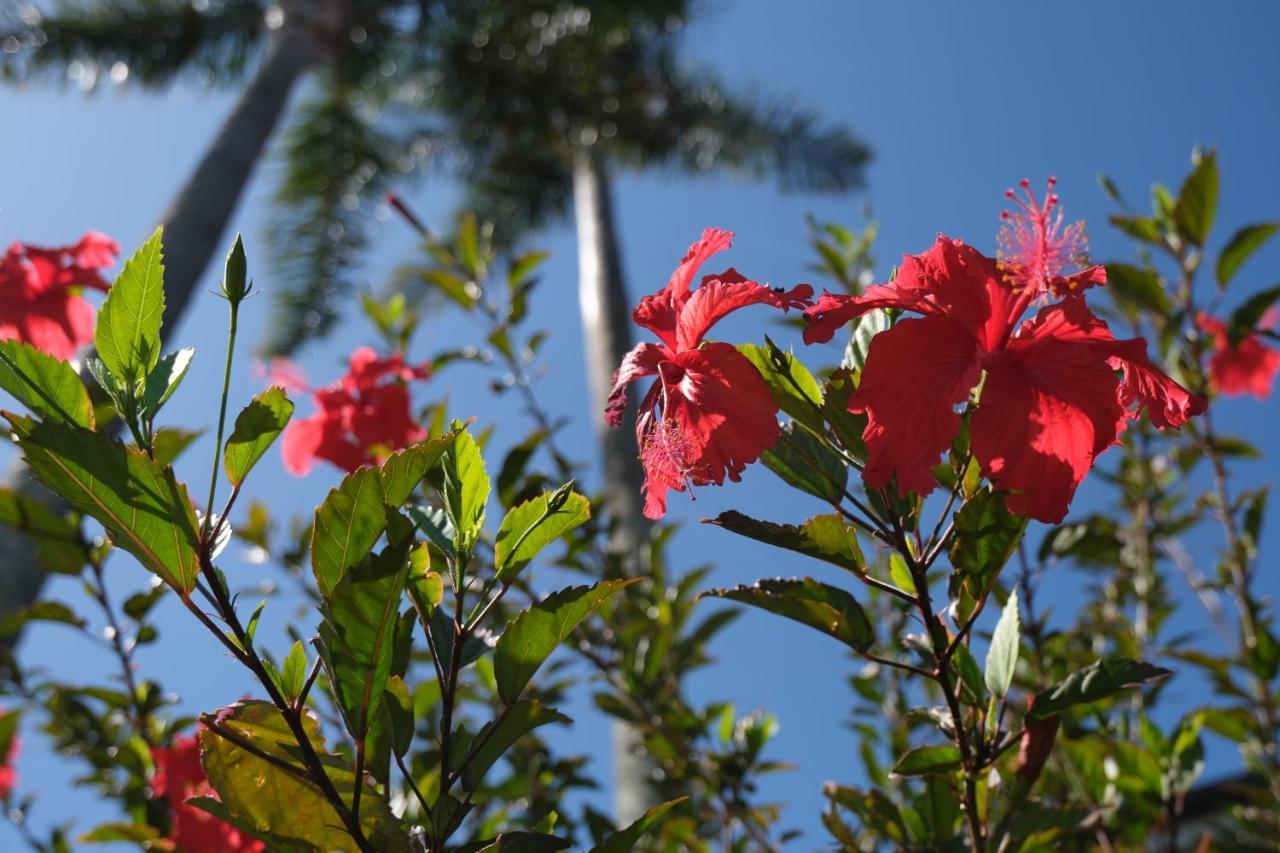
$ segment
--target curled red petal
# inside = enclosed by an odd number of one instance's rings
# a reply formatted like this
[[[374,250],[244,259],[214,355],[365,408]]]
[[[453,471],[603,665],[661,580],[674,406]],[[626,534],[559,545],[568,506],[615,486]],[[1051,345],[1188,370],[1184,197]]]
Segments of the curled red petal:
[[[732,268],[723,277],[707,280],[694,292],[680,311],[676,330],[676,352],[695,348],[714,324],[727,315],[741,308],[758,304],[770,305],[785,311],[806,306],[813,292],[808,284],[800,284],[788,291],[781,288],[771,289],[757,282],[743,278]]]
[[[706,228],[703,232],[699,240],[692,244],[671,277],[664,290],[679,302],[688,294],[698,270],[711,256],[727,249],[732,245],[733,233],[715,228]]]
[[[965,401],[980,378],[982,351],[978,341],[965,329],[944,316],[904,320],[872,339],[858,390],[849,402],[850,411],[867,413],[868,423],[863,435],[870,455],[862,476],[870,487],[882,487],[896,476],[900,491],[926,495],[938,485],[932,470],[959,430],[960,418],[954,407]]]
[[[613,384],[607,400],[604,416],[606,423],[611,426],[617,426],[621,423],[627,400],[627,390],[630,384],[638,379],[656,374],[660,362],[668,351],[662,346],[648,341],[638,345],[627,353],[613,377]]]

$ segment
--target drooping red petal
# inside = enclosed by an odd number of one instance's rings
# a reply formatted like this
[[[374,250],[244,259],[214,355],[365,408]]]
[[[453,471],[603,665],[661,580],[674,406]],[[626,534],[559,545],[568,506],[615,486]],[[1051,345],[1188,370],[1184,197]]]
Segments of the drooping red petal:
[[[1209,361],[1210,382],[1213,389],[1219,393],[1232,396],[1250,394],[1259,399],[1265,399],[1270,395],[1276,375],[1280,370],[1280,351],[1263,344],[1259,336],[1248,333],[1233,346],[1230,343],[1227,326],[1220,320],[1202,312],[1197,319],[1198,325],[1213,338],[1214,352]],[[1268,329],[1274,322],[1276,317],[1274,309],[1264,316],[1261,326]]]
[[[757,282],[744,279],[732,267],[723,277],[707,280],[692,294],[679,313],[676,334],[676,352],[695,348],[714,324],[732,312],[744,307],[757,304],[766,304],[786,311],[792,308],[805,308],[813,294],[812,287],[806,284],[800,284],[788,291],[781,288],[771,289]]]
[[[294,476],[306,476],[310,471],[323,437],[325,416],[319,413],[304,419],[292,419],[286,427],[281,440],[281,448],[284,466]]]
[[[1067,276],[1055,276],[1050,280],[1049,285],[1050,292],[1056,297],[1062,297],[1074,293],[1080,293],[1095,286],[1102,286],[1106,284],[1107,278],[1105,267],[1101,265],[1095,265],[1084,270]]]
[[[638,379],[656,374],[659,362],[669,354],[666,348],[658,344],[645,342],[638,345],[627,353],[618,369],[614,372],[612,388],[608,397],[604,415],[606,423],[610,426],[617,426],[621,423],[626,404],[626,393],[630,384]]]
[[[646,513],[652,518],[661,518],[668,489],[684,490],[686,485],[722,485],[726,477],[737,482],[743,470],[776,442],[780,433],[776,418],[777,408],[765,382],[751,363],[728,343],[712,343],[680,354],[660,366],[661,381],[646,403],[664,402],[663,420],[679,429],[679,442],[667,438],[662,455],[641,453],[646,464]],[[651,419],[640,425],[643,452],[661,427]]]
[[[981,376],[982,350],[977,340],[958,324],[943,316],[904,320],[873,338],[858,390],[849,402],[850,411],[867,413],[869,421],[863,435],[870,455],[862,476],[868,485],[877,489],[896,477],[900,491],[927,495],[937,484],[932,470],[959,430],[960,418],[954,407],[965,401]]]
[[[1104,323],[1087,310],[1079,296],[1059,304],[1047,307],[1025,325],[1008,349],[989,358],[981,401],[971,421],[971,446],[985,473],[997,487],[1015,492],[1006,499],[1009,511],[1049,523],[1061,522],[1078,487],[1099,454],[1116,441],[1127,414],[1120,400],[1118,377],[1094,342],[1109,334]]]

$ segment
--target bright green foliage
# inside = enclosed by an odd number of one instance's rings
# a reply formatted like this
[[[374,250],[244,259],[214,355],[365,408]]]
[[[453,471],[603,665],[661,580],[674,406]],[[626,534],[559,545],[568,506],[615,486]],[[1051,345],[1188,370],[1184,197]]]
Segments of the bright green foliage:
[[[478,538],[484,522],[485,508],[490,489],[490,482],[481,453],[474,439],[468,432],[463,431],[449,446],[443,457],[445,507],[454,530],[454,549],[460,553],[467,552],[473,547]]]
[[[264,838],[270,848],[321,853],[351,849],[352,843],[336,810],[316,787],[232,743],[211,729],[200,731],[202,761],[210,782],[221,800],[221,807],[206,797],[193,802],[200,807]],[[293,733],[275,707],[266,702],[248,701],[229,706],[219,716],[219,725],[276,759],[298,767]],[[379,851],[408,851],[408,841],[383,797],[367,782],[361,795],[361,827]],[[344,759],[328,754],[315,719],[305,715],[303,721],[310,743],[324,763],[328,777],[348,805],[356,781],[354,772]]]
[[[126,263],[123,270],[111,288],[98,316],[95,343],[99,356],[112,375],[122,382],[130,384],[142,382],[156,365],[160,356],[160,332],[164,309],[162,229],[157,229]]]
[[[378,469],[370,467],[363,467],[346,476],[340,484],[329,492],[324,501],[316,511],[311,540],[311,563],[320,591],[326,598],[330,597],[345,573],[368,553],[385,529],[384,493]]]
[[[77,373],[70,365],[20,341],[0,341],[0,387],[11,394],[35,414],[92,430],[95,425],[94,411],[88,392]]]
[[[555,648],[566,639],[573,628],[617,592],[633,581],[603,581],[593,586],[580,586],[567,588],[551,595],[516,616],[501,635],[495,649],[494,672],[499,696],[505,704],[512,705],[517,701],[534,674]]]
[[[146,415],[153,416],[171,397],[184,379],[195,353],[195,349],[188,347],[173,352],[160,359],[146,378],[139,402],[140,409]]]
[[[1016,590],[1011,593],[994,630],[986,661],[985,676],[985,686],[995,697],[1004,698],[1011,686],[1018,658],[1020,639],[1020,625],[1017,594]]]
[[[241,486],[248,474],[283,431],[295,408],[282,389],[273,387],[256,396],[237,416],[231,436],[227,439],[224,455],[224,468],[232,486]]]
[[[756,520],[736,511],[726,511],[708,522],[752,539],[829,562],[858,574],[865,573],[865,562],[853,530],[837,515],[815,516],[799,526]]]
[[[77,509],[96,519],[106,528],[114,544],[133,554],[143,565],[184,596],[193,589],[200,569],[197,523],[185,486],[176,481],[170,469],[163,467],[138,450],[81,428],[48,421],[36,424],[14,423],[25,458],[40,479],[70,502]]]
[[[938,745],[914,748],[905,753],[894,766],[893,772],[900,776],[922,776],[945,772],[958,768],[961,764],[962,758],[959,748],[951,745]]]
[[[502,520],[495,542],[495,564],[499,581],[510,583],[546,547],[566,533],[584,523],[590,516],[590,503],[586,497],[568,490],[572,484],[567,484],[563,489],[554,493],[547,493],[512,508]]]
[[[740,344],[738,349],[757,369],[767,385],[775,402],[781,410],[808,428],[821,432],[823,428],[822,410],[824,401],[821,387],[803,363],[791,353],[784,352],[770,339],[766,338],[766,346],[762,347],[751,344]]]

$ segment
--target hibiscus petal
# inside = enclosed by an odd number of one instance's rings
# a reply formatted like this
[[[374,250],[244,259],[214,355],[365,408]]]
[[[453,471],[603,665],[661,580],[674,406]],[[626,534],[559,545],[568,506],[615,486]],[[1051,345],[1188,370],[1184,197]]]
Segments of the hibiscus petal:
[[[797,285],[789,291],[769,288],[757,282],[743,279],[732,267],[723,278],[707,280],[695,291],[680,311],[676,333],[676,352],[695,348],[714,324],[727,315],[741,308],[757,304],[766,304],[786,311],[792,308],[804,308],[814,292],[808,284]]]
[[[708,228],[703,231],[701,238],[691,245],[679,265],[673,273],[664,290],[673,296],[677,302],[683,300],[690,290],[695,275],[704,262],[713,255],[730,248],[734,234],[717,228]]]
[[[728,343],[714,343],[680,354],[660,367],[664,393],[663,425],[648,421],[642,451],[657,437],[664,442],[665,459],[649,459],[654,453],[641,453],[646,465],[647,508],[662,509],[667,489],[684,490],[684,481],[697,485],[723,485],[726,477],[737,482],[743,470],[776,442],[780,433],[776,418],[777,407],[765,383],[751,362]],[[674,423],[679,437],[659,435],[662,427]]]
[[[1213,338],[1215,351],[1209,362],[1210,381],[1215,391],[1228,395],[1250,394],[1259,399],[1266,399],[1270,394],[1276,375],[1280,370],[1280,352],[1263,344],[1257,335],[1247,334],[1234,345],[1230,344],[1227,327],[1221,320],[1202,313],[1197,318],[1197,324]],[[1276,317],[1269,311],[1260,324],[1260,328],[1269,328]]]
[[[657,373],[659,363],[668,352],[664,346],[646,341],[638,345],[625,355],[622,362],[614,374],[612,388],[608,397],[604,414],[605,422],[610,426],[617,426],[621,423],[627,400],[626,396],[629,385],[640,378],[653,375]]]
[[[958,324],[943,316],[904,320],[872,339],[858,390],[848,403],[851,412],[868,414],[868,423],[863,435],[870,455],[862,476],[869,487],[882,487],[896,476],[900,491],[927,495],[937,484],[932,469],[958,432],[960,419],[954,407],[965,400],[980,378],[982,351],[977,340]]]
[[[1048,335],[1021,341],[1020,345],[989,360],[981,401],[971,423],[971,446],[985,473],[998,488],[1013,490],[1006,503],[1010,511],[1048,523],[1061,522],[1079,483],[1083,480],[1099,454],[1115,442],[1126,414],[1118,398],[1118,379],[1107,363],[1092,346]]]
[[[305,419],[293,419],[287,425],[281,440],[281,449],[284,466],[294,476],[306,476],[310,471],[323,437],[325,418],[323,414],[317,414]]]

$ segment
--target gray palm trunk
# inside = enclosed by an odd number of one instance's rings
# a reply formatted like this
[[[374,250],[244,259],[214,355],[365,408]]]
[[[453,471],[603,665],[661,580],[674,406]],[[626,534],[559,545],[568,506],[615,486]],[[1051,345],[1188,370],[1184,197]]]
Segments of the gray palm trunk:
[[[626,423],[610,429],[602,419],[614,372],[632,346],[630,302],[625,286],[607,168],[601,158],[590,151],[580,151],[574,160],[574,198],[579,259],[579,297],[584,339],[587,380],[590,393],[588,419],[595,426],[602,451],[605,492],[616,521],[614,546],[620,554],[630,555],[629,575],[641,573],[640,555],[649,538],[651,524],[644,516],[641,487],[645,476],[639,462],[632,424],[636,407],[635,390],[631,389]],[[637,820],[655,802],[651,787],[646,782],[653,771],[637,731],[619,720],[614,722],[612,733],[614,768],[614,819],[622,826]]]
[[[166,296],[164,327],[172,331],[192,300],[202,273],[222,243],[227,226],[267,142],[285,109],[290,93],[305,70],[322,58],[315,41],[303,27],[286,26],[278,33],[258,71],[223,124],[213,142],[160,221],[165,228]],[[46,578],[36,563],[34,541],[22,536],[0,535],[0,619],[35,602]],[[36,482],[21,460],[13,461],[1,485],[65,511],[69,507]]]

